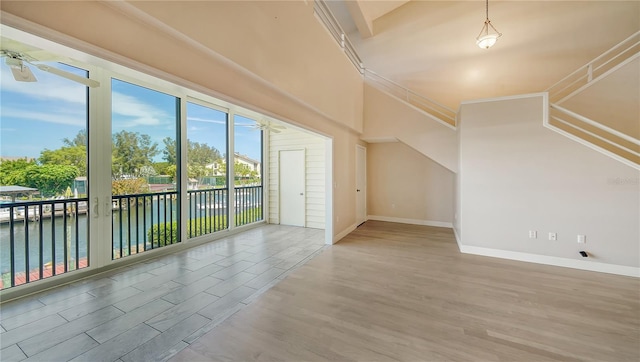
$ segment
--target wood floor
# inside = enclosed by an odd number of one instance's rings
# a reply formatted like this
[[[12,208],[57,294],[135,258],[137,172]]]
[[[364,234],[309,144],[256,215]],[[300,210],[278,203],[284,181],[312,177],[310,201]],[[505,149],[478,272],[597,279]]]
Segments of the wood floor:
[[[321,253],[241,310],[173,356],[172,361],[493,361],[640,361],[640,281],[634,278],[469,255],[459,253],[451,231],[447,229],[369,221],[337,244]]]
[[[0,309],[0,361],[137,361],[153,361],[166,360],[213,328],[226,318],[252,302],[262,293],[319,253],[324,249],[324,230],[267,225],[175,254],[138,264],[87,280],[18,300],[1,304]]]

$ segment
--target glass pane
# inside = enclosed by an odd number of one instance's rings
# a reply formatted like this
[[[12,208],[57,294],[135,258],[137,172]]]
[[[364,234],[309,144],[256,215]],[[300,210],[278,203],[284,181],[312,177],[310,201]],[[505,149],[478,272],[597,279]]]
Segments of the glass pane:
[[[177,139],[177,127],[179,116],[179,98],[133,84],[114,79],[112,83],[112,178],[113,210],[112,220],[113,240],[113,259],[119,258],[151,249],[179,242],[179,207],[177,194],[179,149]]]
[[[0,289],[48,277],[88,266],[87,187],[87,159],[88,90],[86,86],[51,73],[42,71],[34,66],[23,63],[10,66],[0,65],[0,141]],[[58,63],[47,63],[51,67],[83,77],[89,76],[86,70]],[[17,81],[21,74],[26,74],[30,71],[37,80],[32,82]]]
[[[262,130],[266,125],[242,116],[235,116],[234,139],[235,150],[233,160],[234,160],[235,210],[235,221],[236,225],[243,225],[262,220],[263,207],[262,203],[263,199],[262,170]]]
[[[193,103],[187,103],[187,136],[188,140],[187,153],[187,163],[189,183],[188,187],[189,213],[189,220],[187,224],[187,235],[191,238],[228,228],[227,217],[228,194],[226,164],[225,159],[227,151],[227,123],[228,115],[224,112],[216,110]]]

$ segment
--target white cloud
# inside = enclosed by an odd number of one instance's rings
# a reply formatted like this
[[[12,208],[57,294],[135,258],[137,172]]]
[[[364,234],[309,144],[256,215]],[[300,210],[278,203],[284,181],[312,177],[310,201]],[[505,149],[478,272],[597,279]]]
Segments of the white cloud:
[[[9,125],[13,122],[9,119],[29,120],[58,124],[70,125],[82,127],[86,127],[86,114],[83,112],[79,112],[68,109],[68,110],[61,109],[55,113],[51,111],[47,112],[33,110],[17,109],[3,107],[1,113],[3,125]]]
[[[114,121],[118,119],[119,126],[125,128],[140,126],[156,126],[170,122],[174,117],[169,116],[166,112],[140,100],[136,97],[116,92],[112,92],[112,98]],[[122,117],[115,117],[117,115]]]

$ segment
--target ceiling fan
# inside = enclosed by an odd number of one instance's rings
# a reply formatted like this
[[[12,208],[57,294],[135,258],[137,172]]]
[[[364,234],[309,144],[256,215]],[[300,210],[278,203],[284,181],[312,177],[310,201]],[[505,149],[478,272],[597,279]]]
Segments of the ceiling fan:
[[[31,52],[27,53],[6,49],[3,47],[0,51],[0,56],[5,58],[5,63],[10,69],[15,80],[21,82],[37,82],[37,79],[31,70],[29,65],[37,68],[41,70],[79,83],[89,87],[97,87],[101,84],[94,80],[87,78],[44,64],[37,64],[33,63],[50,60],[55,60],[51,57],[41,57],[35,58],[40,54],[44,56],[45,52]]]
[[[240,126],[249,127],[256,130],[265,130],[270,131],[276,133],[280,133],[282,129],[283,130],[287,128],[286,127],[282,125],[273,123],[273,122],[266,120],[261,120],[251,124],[237,124]]]

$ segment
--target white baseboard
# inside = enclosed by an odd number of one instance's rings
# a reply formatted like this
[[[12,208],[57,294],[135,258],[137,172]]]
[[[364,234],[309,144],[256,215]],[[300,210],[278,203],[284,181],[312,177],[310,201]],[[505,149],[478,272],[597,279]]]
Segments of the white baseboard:
[[[382,216],[374,215],[368,215],[368,220],[391,222],[408,224],[439,227],[453,228],[453,224],[449,222],[434,221],[426,220],[415,219],[401,218]]]
[[[333,237],[333,244],[337,243],[339,241],[357,228],[358,224],[353,224],[338,234]]]
[[[528,262],[556,266],[613,274],[640,278],[640,268],[610,264],[592,261],[580,260],[526,253],[473,246],[463,245],[458,241],[459,248],[462,253],[486,256]]]
[[[456,228],[454,227],[453,229],[454,235],[459,249],[462,253],[462,248],[463,246],[461,242],[461,239]]]

